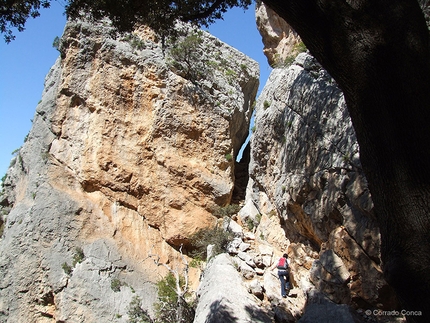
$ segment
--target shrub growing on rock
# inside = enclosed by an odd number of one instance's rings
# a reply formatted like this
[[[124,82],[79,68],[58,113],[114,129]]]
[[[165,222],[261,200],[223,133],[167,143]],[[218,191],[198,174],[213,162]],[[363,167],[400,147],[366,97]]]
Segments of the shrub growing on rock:
[[[217,255],[226,251],[226,249],[229,243],[233,238],[233,233],[225,231],[222,227],[217,226],[210,228],[202,229],[195,233],[191,238],[191,242],[195,249],[190,254],[194,257],[200,257],[200,259],[207,259],[207,249],[208,245],[213,245],[213,256]]]
[[[193,305],[186,300],[186,291],[187,289],[184,276],[179,276],[179,283],[176,277],[171,273],[170,273],[157,283],[158,291],[158,301],[155,305],[156,315],[157,317],[155,322],[164,323],[175,323],[179,322],[184,323],[192,323],[195,315]]]
[[[139,296],[135,296],[129,304],[127,313],[129,317],[128,323],[155,323],[151,318],[146,310],[144,310],[141,306],[141,300]]]

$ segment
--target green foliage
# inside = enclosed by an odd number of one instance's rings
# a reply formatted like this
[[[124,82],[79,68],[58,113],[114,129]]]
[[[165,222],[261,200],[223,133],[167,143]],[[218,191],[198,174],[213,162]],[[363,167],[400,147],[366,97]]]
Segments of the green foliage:
[[[230,217],[240,211],[240,206],[237,204],[231,204],[223,207],[219,206],[217,206],[212,209],[212,213],[215,217],[220,218],[226,217]]]
[[[62,268],[66,274],[70,275],[72,273],[73,269],[76,265],[76,264],[81,262],[84,260],[85,256],[83,252],[82,248],[78,247],[75,250],[75,252],[73,257],[72,266],[71,266],[66,262],[65,261],[62,265]],[[36,195],[34,192],[33,195],[33,199],[34,199]]]
[[[169,274],[164,277],[164,278],[157,282],[158,293],[158,297],[160,301],[166,302],[177,303],[178,299],[178,297],[176,289],[176,280],[173,274],[169,272]],[[180,287],[183,287],[185,283],[184,277],[180,277]]]
[[[115,278],[111,280],[111,289],[115,292],[120,292],[121,285],[122,287],[123,285],[123,284],[119,279]]]
[[[265,100],[263,104],[264,109],[265,109],[269,108],[271,104],[270,103],[269,101]]]
[[[195,257],[199,257],[201,259],[207,259],[207,245],[213,245],[213,256],[215,256],[224,252],[225,252],[228,245],[233,239],[233,234],[224,230],[218,226],[214,226],[216,227],[210,228],[202,229],[195,233],[191,238],[191,242],[195,249],[191,252],[191,256]]]
[[[255,220],[258,225],[261,221],[262,216],[259,212],[257,215],[256,213]]]
[[[78,247],[75,250],[75,255],[74,253],[72,265],[73,267],[76,266],[77,263],[81,263],[85,258],[85,256],[82,248]]]
[[[246,221],[246,224],[249,230],[251,231],[260,223],[261,219],[261,214],[256,214],[255,219],[248,217]]]
[[[298,54],[307,51],[306,45],[301,41],[299,43],[295,44],[291,50],[290,55],[286,56],[284,60],[283,61],[281,57],[279,54],[275,54],[273,60],[272,67],[277,68],[287,67],[293,63]]]
[[[177,290],[177,281],[175,277],[172,273],[170,273],[157,283],[158,293],[158,301],[154,305],[157,317],[156,322],[159,323],[178,323],[176,322],[191,323],[194,319],[194,312],[193,305],[187,302],[184,297],[185,287],[185,278],[182,276],[179,277],[179,290]]]
[[[62,268],[67,275],[70,275],[71,274],[73,269],[72,268],[67,262],[65,262],[62,264]]]
[[[241,71],[237,71],[237,66],[233,65],[231,58],[227,59],[222,57],[222,53],[217,47],[205,42],[203,31],[190,28],[185,28],[177,31],[177,35],[170,37],[167,43],[167,51],[166,49],[167,63],[172,71],[186,79],[190,80],[193,84],[198,85],[201,80],[211,80],[216,81],[214,76],[217,72],[223,75],[225,80],[232,86],[238,77],[238,73],[245,73],[247,67],[243,63],[241,66]],[[231,90],[230,94],[235,93]]]
[[[253,219],[249,218],[247,218],[246,223],[248,230],[252,231],[253,230],[255,225]]]
[[[293,48],[293,51],[297,52],[297,54],[300,53],[307,51],[307,47],[306,46],[303,42],[304,41],[300,41],[300,42],[296,44]]]
[[[190,261],[189,266],[192,268],[198,268],[202,265],[203,261],[201,257],[199,255],[195,257]]]
[[[53,46],[58,52],[59,50],[61,41],[60,37],[56,36],[53,41],[52,47]],[[40,100],[39,103],[41,102]]]
[[[191,22],[199,26],[207,26],[220,19],[227,10],[236,7],[247,9],[252,2],[251,0],[233,0],[217,1],[211,0],[189,1],[171,1],[131,0],[127,1],[83,0],[71,0],[66,2],[65,8],[67,16],[72,19],[84,18],[94,22],[108,17],[120,32],[131,32],[137,23],[149,26],[161,35],[173,34],[176,21]],[[24,31],[26,21],[30,18],[38,17],[40,8],[49,8],[51,0],[22,0],[9,3],[5,2],[0,11],[0,29],[7,43],[15,39],[13,30]]]
[[[141,307],[141,300],[139,296],[134,296],[127,309],[127,313],[129,317],[128,323],[133,323],[155,323],[154,322],[149,315],[148,312]]]
[[[25,24],[28,18],[35,18],[40,15],[39,11],[41,7],[44,8],[50,8],[50,0],[23,0],[21,1],[2,1],[0,13],[0,30],[4,35],[4,39],[6,43],[8,43],[16,38],[12,31],[13,29],[17,29],[21,33],[25,28]]]
[[[232,161],[233,159],[233,158],[232,154],[229,153],[225,155],[226,160],[228,161]]]
[[[287,140],[287,138],[285,135],[281,137],[283,138],[281,140],[283,145],[284,144],[285,144]]]
[[[226,69],[225,72],[224,72],[228,82],[230,83],[228,84],[232,84],[237,77],[237,75],[235,71],[231,69]]]
[[[194,83],[206,76],[210,71],[209,65],[207,64],[208,60],[203,59],[203,56],[201,52],[201,47],[203,43],[202,31],[196,31],[184,37],[176,38],[171,38],[170,48],[168,52],[168,64],[177,71],[180,75]]]
[[[131,34],[126,35],[124,39],[129,43],[132,48],[137,50],[141,50],[145,48],[145,43],[141,38],[134,34],[130,33]]]
[[[200,26],[207,26],[212,23],[217,19],[220,19],[227,10],[234,7],[241,7],[245,9],[251,4],[252,0],[233,0],[217,1],[211,0],[189,1],[157,1],[143,0],[113,1],[95,0],[91,1],[81,0],[71,0],[65,9],[70,18],[89,17],[93,20],[99,20],[107,16],[113,23],[113,25],[121,31],[131,31],[136,24],[143,24],[147,25],[156,31],[161,35],[173,34],[173,28],[177,20],[193,23]]]

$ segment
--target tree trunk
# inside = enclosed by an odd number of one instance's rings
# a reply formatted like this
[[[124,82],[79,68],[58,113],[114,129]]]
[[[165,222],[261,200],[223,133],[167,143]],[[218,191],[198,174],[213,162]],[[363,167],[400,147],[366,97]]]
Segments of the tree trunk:
[[[384,273],[387,281],[396,291],[404,309],[423,312],[421,316],[407,316],[409,322],[430,322],[430,224],[430,66],[429,33],[421,10],[416,0],[264,0],[264,2],[289,23],[299,34],[309,50],[337,82],[344,93],[348,108],[359,141],[361,162],[367,178],[381,232],[381,251]]]

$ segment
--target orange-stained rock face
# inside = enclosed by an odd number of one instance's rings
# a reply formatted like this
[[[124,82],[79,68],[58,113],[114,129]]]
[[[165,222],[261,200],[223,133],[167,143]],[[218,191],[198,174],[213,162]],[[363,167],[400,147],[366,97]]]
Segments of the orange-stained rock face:
[[[220,83],[222,87],[219,92],[236,92],[239,100],[232,102],[224,102],[226,111],[218,110],[221,98],[203,91],[189,81],[171,72],[164,62],[160,48],[149,57],[137,54],[120,55],[124,43],[112,45],[104,39],[95,37],[93,48],[97,48],[89,60],[82,57],[82,34],[75,35],[76,29],[71,28],[66,31],[67,43],[63,45],[62,78],[52,128],[58,138],[52,142],[50,153],[73,173],[85,193],[101,192],[103,198],[137,212],[150,226],[159,229],[165,241],[176,246],[186,243],[190,235],[202,228],[210,226],[215,222],[209,210],[215,205],[224,205],[230,203],[234,182],[234,161],[226,158],[227,153],[233,155],[239,148],[236,136],[244,138],[243,124],[248,124],[250,112],[249,105],[244,109],[245,102],[255,95],[255,86],[250,93],[237,92],[238,84]],[[150,34],[142,32],[136,34],[142,42],[156,46]],[[255,77],[245,80],[257,84]],[[114,51],[103,48],[116,46]],[[209,45],[219,46],[208,40]]]
[[[293,59],[297,54],[297,44],[301,42],[299,35],[280,17],[275,12],[260,1],[257,1],[256,8],[256,17],[257,27],[261,35],[264,46],[263,52],[267,58],[269,65],[274,67],[279,66],[284,66],[287,58],[291,56]]]

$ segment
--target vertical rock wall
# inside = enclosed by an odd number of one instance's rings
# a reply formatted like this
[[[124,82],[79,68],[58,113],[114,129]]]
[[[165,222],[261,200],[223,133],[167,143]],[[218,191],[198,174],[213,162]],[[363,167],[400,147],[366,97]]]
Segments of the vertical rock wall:
[[[210,76],[193,82],[182,77],[168,64],[160,43],[150,30],[142,28],[129,35],[117,35],[107,23],[95,25],[82,22],[67,23],[60,47],[61,55],[47,77],[41,102],[37,107],[32,130],[7,175],[2,203],[10,212],[6,217],[4,234],[0,244],[0,322],[126,322],[127,307],[133,297],[139,295],[143,301],[143,307],[151,312],[156,296],[154,284],[166,271],[163,266],[155,266],[154,259],[178,269],[181,263],[178,250],[197,229],[213,225],[215,220],[210,211],[214,205],[225,205],[231,201],[234,183],[234,159],[247,135],[252,106],[258,86],[258,64],[205,32],[201,35],[204,48],[220,62]],[[196,268],[191,274],[194,284],[199,274]]]
[[[288,251],[292,261],[294,285],[301,287],[311,298],[318,290],[333,302],[351,305],[355,308],[376,308],[395,309],[397,304],[394,294],[383,278],[381,267],[379,229],[372,212],[373,205],[365,177],[360,166],[358,146],[342,93],[328,74],[310,55],[303,53],[298,55],[293,63],[273,70],[267,83],[257,102],[255,122],[251,143],[250,182],[248,186],[246,208],[242,213],[243,221],[260,213],[262,218],[256,235],[268,241],[280,251]],[[275,32],[280,35],[277,15],[268,17],[265,24],[259,24],[260,33],[264,36]],[[283,230],[282,238],[273,228],[281,226]]]

